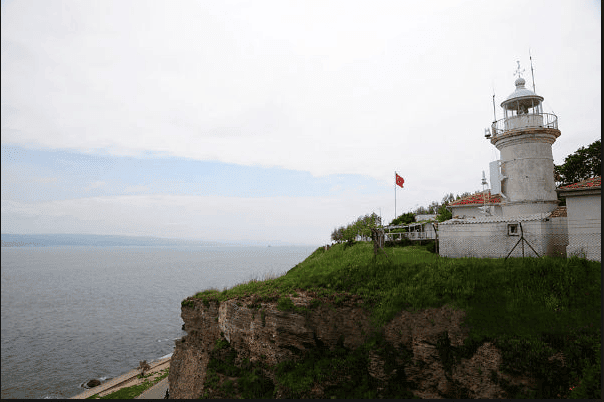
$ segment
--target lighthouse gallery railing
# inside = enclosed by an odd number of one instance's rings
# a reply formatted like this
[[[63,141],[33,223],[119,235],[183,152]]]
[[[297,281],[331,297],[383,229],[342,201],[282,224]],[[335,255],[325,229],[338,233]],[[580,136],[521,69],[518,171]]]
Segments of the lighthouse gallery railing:
[[[522,128],[534,127],[558,129],[558,120],[556,114],[544,113],[531,113],[527,114],[522,114],[498,120],[492,124],[491,128],[493,136],[497,136],[502,134],[507,131],[510,131]]]

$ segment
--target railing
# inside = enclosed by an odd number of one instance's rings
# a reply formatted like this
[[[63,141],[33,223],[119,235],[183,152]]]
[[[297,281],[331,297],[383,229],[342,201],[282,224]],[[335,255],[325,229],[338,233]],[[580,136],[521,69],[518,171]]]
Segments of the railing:
[[[436,232],[399,232],[397,233],[385,233],[385,239],[388,241],[396,240],[400,240],[404,238],[411,240],[437,239],[436,238]]]
[[[415,224],[395,226],[389,226],[385,227],[385,236],[386,240],[401,240],[402,238],[406,238],[411,240],[437,239],[436,233],[433,229],[425,231],[424,224],[420,223]],[[404,228],[408,230],[405,232],[394,232],[391,230],[398,229],[402,229]]]
[[[508,131],[530,127],[537,127],[558,129],[557,117],[555,114],[545,113],[531,113],[527,114],[523,114],[501,119],[493,123],[491,127],[492,136],[496,137]]]

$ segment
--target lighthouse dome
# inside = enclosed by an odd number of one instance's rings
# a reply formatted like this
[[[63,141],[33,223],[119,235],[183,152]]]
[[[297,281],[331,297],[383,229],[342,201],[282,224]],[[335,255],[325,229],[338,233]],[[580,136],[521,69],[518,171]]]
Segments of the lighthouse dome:
[[[501,106],[509,110],[516,110],[520,107],[527,108],[534,107],[538,105],[542,102],[544,98],[536,94],[530,90],[525,87],[525,81],[521,76],[515,80],[515,84],[516,88],[514,92],[509,95],[501,104]]]

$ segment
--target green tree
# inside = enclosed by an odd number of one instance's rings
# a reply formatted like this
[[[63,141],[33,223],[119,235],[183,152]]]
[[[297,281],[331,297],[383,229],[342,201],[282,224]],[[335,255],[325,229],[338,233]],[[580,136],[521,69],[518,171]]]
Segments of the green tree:
[[[436,201],[432,201],[428,207],[427,208],[428,214],[436,214],[440,206],[440,204]]]
[[[367,225],[371,228],[376,228],[382,225],[381,218],[381,217],[374,212],[367,216]]]
[[[403,214],[396,218],[391,221],[390,225],[407,225],[411,223],[415,222],[415,215],[413,212],[409,212]]]
[[[442,222],[452,218],[452,212],[447,209],[448,201],[447,203],[440,206],[438,210],[438,212],[436,218],[438,222]]]
[[[150,370],[150,367],[146,360],[144,360],[139,362],[139,366],[138,369],[141,370],[141,377],[144,377],[146,372],[146,371]]]
[[[343,240],[350,244],[354,243],[357,234],[356,227],[352,224],[353,225],[349,225],[344,229],[343,234]]]
[[[602,175],[601,139],[598,139],[586,148],[581,147],[575,152],[567,156],[562,165],[554,165],[554,174],[556,183],[558,187],[575,183],[593,177]]]
[[[453,193],[449,193],[443,197],[442,202],[444,204],[446,203],[447,205],[452,202],[456,200],[455,195],[454,197]]]
[[[423,214],[427,214],[429,213],[429,209],[425,207],[421,206],[417,208],[412,212],[416,215]]]
[[[343,226],[333,230],[331,234],[331,239],[339,243],[345,241],[350,244],[354,243],[359,238],[362,240],[366,241],[370,239],[372,234],[372,230],[381,226],[382,224],[380,217],[376,213],[373,213],[360,216],[353,222],[344,227]]]
[[[442,222],[444,221],[452,218],[452,213],[447,208],[448,204],[456,200],[455,195],[454,197],[453,193],[449,193],[443,197],[441,205],[438,207],[437,214],[436,218],[438,222]]]
[[[331,233],[331,237],[332,241],[334,241],[338,243],[341,243],[344,239],[344,229],[346,229],[342,226],[336,229]]]
[[[369,221],[369,215],[364,215],[366,216],[359,217],[357,221],[356,222],[357,232],[360,237],[361,235],[361,240],[363,241],[367,240],[367,237],[370,236]]]
[[[373,213],[371,214],[367,214],[358,218],[355,224],[357,231],[357,235],[361,237],[361,240],[368,240],[371,236],[371,229],[380,226],[381,222],[380,218],[377,214]]]

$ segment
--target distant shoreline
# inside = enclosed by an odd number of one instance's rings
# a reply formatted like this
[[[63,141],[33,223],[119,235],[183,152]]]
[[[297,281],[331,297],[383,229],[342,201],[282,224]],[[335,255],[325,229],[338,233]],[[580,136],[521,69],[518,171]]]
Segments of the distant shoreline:
[[[208,247],[266,247],[266,243],[270,243],[270,247],[313,247],[309,245],[300,245],[277,241],[216,241],[196,240],[172,238],[165,238],[146,236],[99,235],[91,234],[18,234],[2,233],[0,243],[1,247],[32,247],[55,246],[148,246],[152,247],[163,246]]]
[[[43,246],[43,245],[36,243],[27,243],[16,241],[10,242],[6,242],[2,241],[0,244],[0,247],[28,247]]]

